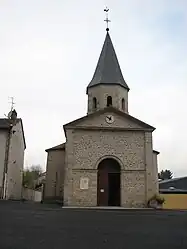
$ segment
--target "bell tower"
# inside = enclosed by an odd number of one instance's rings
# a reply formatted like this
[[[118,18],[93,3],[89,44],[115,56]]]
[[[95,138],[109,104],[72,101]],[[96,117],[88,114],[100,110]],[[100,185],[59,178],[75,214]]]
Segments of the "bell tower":
[[[117,57],[109,33],[108,22],[110,21],[108,18],[108,12],[110,10],[106,8],[105,11],[107,15],[105,20],[107,24],[105,41],[104,42],[100,56],[94,73],[93,77],[91,81],[87,87],[88,103],[88,114],[92,113],[99,110],[106,108],[104,107],[112,106],[118,109],[123,112],[128,113],[128,91],[130,90],[123,77]]]

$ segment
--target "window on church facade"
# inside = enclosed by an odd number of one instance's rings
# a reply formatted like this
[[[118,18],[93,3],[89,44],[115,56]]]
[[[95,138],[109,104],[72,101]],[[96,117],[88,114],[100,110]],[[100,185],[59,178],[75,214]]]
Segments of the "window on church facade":
[[[95,96],[93,99],[93,109],[97,109],[97,100]]]
[[[125,110],[125,102],[124,98],[122,98],[121,105],[122,110]]]
[[[109,96],[107,98],[107,107],[112,106],[112,98],[113,97]]]

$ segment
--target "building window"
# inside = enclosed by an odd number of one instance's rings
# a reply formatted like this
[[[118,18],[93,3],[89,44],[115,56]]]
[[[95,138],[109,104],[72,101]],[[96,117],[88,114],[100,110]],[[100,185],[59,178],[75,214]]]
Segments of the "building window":
[[[107,107],[112,106],[112,98],[113,97],[109,96],[107,98]]]
[[[122,110],[125,110],[125,102],[124,98],[122,98],[121,105]]]
[[[95,96],[93,99],[93,109],[97,109],[97,100]]]

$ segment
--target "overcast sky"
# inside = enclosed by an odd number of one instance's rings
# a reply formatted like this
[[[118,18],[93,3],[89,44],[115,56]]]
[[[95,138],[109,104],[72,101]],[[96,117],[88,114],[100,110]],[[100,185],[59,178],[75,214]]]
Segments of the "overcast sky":
[[[171,169],[178,176],[187,174],[187,113],[186,109],[187,101],[187,0],[110,0],[106,1],[98,0],[91,1],[81,0],[0,0],[0,116],[2,117],[10,110],[9,97],[14,96],[18,115],[23,121],[27,146],[25,160],[25,167],[34,164],[41,164],[44,169],[47,161],[45,149],[56,145],[65,141],[63,130],[63,124],[85,115],[87,110],[87,103],[86,88],[92,77],[105,37],[105,14],[103,10],[107,3],[110,10],[109,16],[111,20],[110,27],[110,33],[126,82],[130,88],[129,97],[129,113],[157,128],[153,134],[154,148],[162,153],[159,156],[159,169]]]

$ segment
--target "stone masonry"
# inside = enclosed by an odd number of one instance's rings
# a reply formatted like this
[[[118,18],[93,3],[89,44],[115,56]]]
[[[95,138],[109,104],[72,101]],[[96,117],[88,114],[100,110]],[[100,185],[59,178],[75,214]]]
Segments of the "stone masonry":
[[[92,119],[88,119],[84,122],[73,129],[66,130],[67,141],[66,144],[66,166],[66,176],[64,198],[64,204],[74,206],[78,205],[82,206],[95,206],[97,203],[97,167],[100,161],[105,158],[114,158],[120,163],[121,169],[121,206],[129,207],[134,206],[144,206],[149,197],[155,193],[155,188],[153,185],[150,173],[152,166],[153,158],[152,143],[147,139],[146,141],[146,136],[152,137],[151,132],[146,132],[142,130],[138,131],[137,124],[132,125],[132,121],[126,123],[124,118],[122,125],[122,118],[118,117],[119,120],[118,127],[116,123],[115,131],[105,130],[93,130],[89,129],[89,123],[96,125],[101,126],[102,114],[98,119],[98,123]],[[80,190],[79,186],[80,176],[86,176],[90,179],[88,190]],[[131,122],[131,128],[137,129],[135,131],[130,129],[125,131],[117,130],[121,127],[129,127]],[[82,129],[83,125],[88,127],[88,130]]]
[[[63,190],[64,192],[63,185],[64,179],[65,159],[65,148],[61,148],[63,149],[57,149],[59,150],[54,149],[47,151],[48,153],[47,163],[46,176],[46,181],[45,186],[46,184],[44,195],[45,199],[51,200],[52,199],[61,199],[62,201],[63,195]]]
[[[0,198],[5,199],[15,199],[20,200],[22,197],[22,180],[24,161],[24,154],[26,146],[23,128],[22,120],[17,118],[13,119],[0,119]]]
[[[128,90],[118,85],[114,86],[106,85],[108,86],[103,85],[99,85],[99,86],[89,89],[88,90],[88,114],[92,113],[96,110],[94,108],[93,110],[93,105],[92,103],[93,97],[96,97],[97,101],[97,110],[100,110],[105,108],[106,107],[107,99],[108,96],[111,96],[113,101],[113,106],[118,109],[127,113],[128,113]],[[122,110],[121,106],[121,102],[122,98],[124,98],[125,104],[125,110]]]

